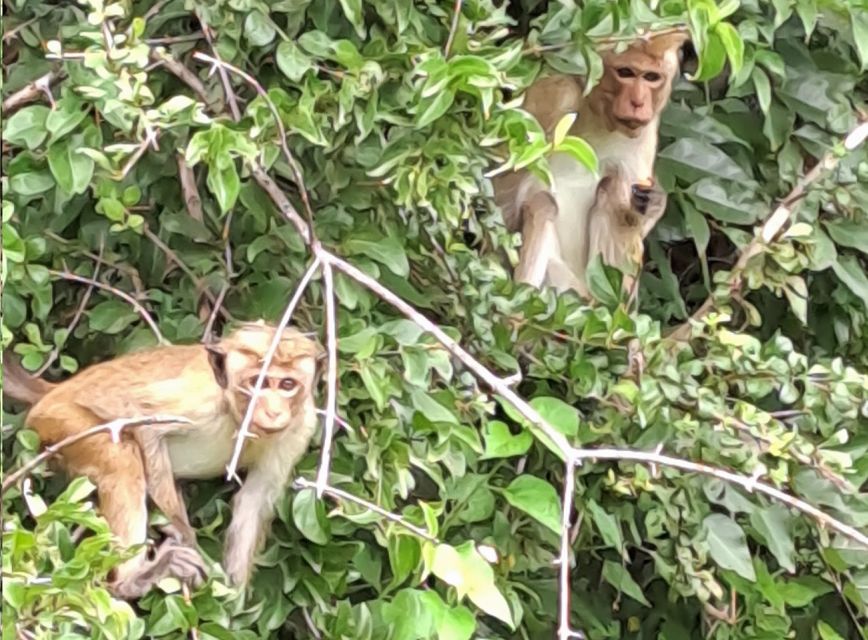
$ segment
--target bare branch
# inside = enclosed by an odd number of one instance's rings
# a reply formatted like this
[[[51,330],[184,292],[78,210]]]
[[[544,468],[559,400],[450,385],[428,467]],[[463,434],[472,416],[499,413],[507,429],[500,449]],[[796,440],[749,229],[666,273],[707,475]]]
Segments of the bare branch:
[[[155,321],[144,307],[134,298],[128,294],[112,286],[96,280],[65,271],[48,270],[50,274],[63,279],[88,284],[109,292],[124,300],[129,303],[149,326],[160,344],[170,344],[163,337]]]
[[[167,70],[177,77],[190,87],[200,100],[206,105],[210,105],[210,101],[207,90],[198,76],[162,48],[152,48],[150,56],[152,60],[163,64]]]
[[[67,326],[66,335],[70,336],[77,325],[86,308],[95,287],[94,283],[90,283],[83,296],[77,308],[71,321]],[[55,345],[45,363],[34,373],[34,377],[40,377],[51,365],[60,353],[61,345]],[[104,249],[104,242],[100,243],[100,251],[94,266],[94,271],[92,277],[93,282],[97,280],[102,262],[102,257]]]
[[[263,87],[253,76],[242,70],[215,57],[209,56],[197,51],[192,57],[212,64],[217,68],[223,68],[241,77],[254,88],[257,93],[265,102],[273,115],[279,135],[279,144],[283,154],[293,174],[304,207],[308,225],[308,242],[312,243],[314,239],[313,234],[313,213],[303,175],[296,160],[288,148],[286,132],[279,112]]]
[[[41,96],[46,96],[51,104],[53,104],[53,98],[51,94],[51,86],[63,78],[66,75],[62,72],[50,71],[11,95],[2,102],[2,111],[4,118],[7,118],[14,112],[25,105],[35,101]]]
[[[4,478],[0,491],[0,495],[5,494],[6,490],[15,484],[23,477],[30,474],[39,464],[56,454],[65,447],[102,432],[110,432],[114,443],[119,443],[122,430],[127,427],[131,427],[155,424],[178,423],[190,424],[188,419],[180,416],[166,415],[156,415],[143,417],[119,419],[95,426],[67,437],[52,445],[46,446],[44,450],[17,470]]]
[[[781,202],[755,235],[754,239],[745,246],[731,272],[729,279],[729,290],[734,293],[739,292],[743,286],[743,272],[752,258],[762,253],[766,246],[774,240],[789,220],[795,207],[805,194],[808,188],[822,176],[836,167],[843,156],[830,151],[801,179],[797,182],[793,189]],[[701,323],[715,307],[714,295],[708,297],[694,313],[688,321],[675,328],[669,335],[676,340],[685,340],[689,338],[694,324]],[[868,136],[868,122],[862,122],[845,137],[843,144],[845,151],[852,151],[861,145]]]
[[[184,154],[178,153],[176,157],[180,182],[184,200],[187,210],[191,217],[200,222],[204,222],[204,215],[202,205],[202,201],[196,183],[196,179],[194,171],[186,162]]]
[[[232,116],[235,121],[239,121],[241,116],[236,97],[231,85],[227,71],[221,64],[218,68],[219,73],[226,97]],[[222,59],[217,51],[213,41],[213,33],[210,27],[203,18],[200,10],[196,9],[196,15],[202,28],[203,33],[214,56],[218,60],[222,63]]]
[[[452,19],[448,36],[444,49],[444,58],[448,58],[452,48],[459,24],[461,11],[462,10],[463,0],[454,0],[453,12]]]
[[[320,266],[320,258],[315,258],[302,277],[276,329],[273,339],[265,356],[250,397],[246,412],[237,433],[234,451],[227,468],[227,479],[237,478],[237,468],[244,443],[250,435],[249,427],[255,407],[259,397],[265,376],[281,340],[283,331],[287,326],[309,282]]]
[[[392,513],[373,503],[353,495],[345,491],[326,484],[323,488],[323,493],[330,496],[357,504],[373,512],[378,514],[391,521],[396,523],[424,539],[434,543],[439,543],[438,539],[426,530],[410,523],[397,514]],[[319,485],[300,477],[293,481],[294,488],[299,489],[309,488],[318,489]]]
[[[711,476],[739,485],[751,493],[755,491],[768,495],[810,516],[823,525],[833,529],[868,548],[868,536],[858,530],[827,514],[804,501],[751,477],[711,466],[653,452],[647,452],[625,449],[599,448],[601,449],[573,449],[572,456],[578,461],[585,459],[625,461],[630,460],[649,465],[662,465]]]
[[[560,553],[558,560],[559,570],[559,619],[558,640],[569,640],[573,638],[584,638],[583,634],[573,631],[570,627],[570,549],[571,545],[570,540],[571,534],[570,517],[575,488],[575,462],[570,456],[565,466],[565,475],[562,496],[562,515]]]
[[[337,368],[337,325],[332,265],[326,262],[323,266],[328,366],[327,364],[327,389],[326,410],[323,429],[323,439],[319,469],[317,475],[317,497],[321,498],[324,490],[328,483],[328,477],[330,468],[331,450],[336,416],[337,390],[338,379]]]

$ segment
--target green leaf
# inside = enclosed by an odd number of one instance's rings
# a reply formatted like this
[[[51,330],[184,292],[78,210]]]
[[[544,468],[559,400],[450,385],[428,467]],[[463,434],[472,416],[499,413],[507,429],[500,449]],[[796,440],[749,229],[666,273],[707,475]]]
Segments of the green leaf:
[[[340,0],[340,4],[347,19],[353,26],[357,35],[363,40],[366,38],[366,30],[362,10],[362,0]]]
[[[376,240],[370,240],[357,237],[352,237],[343,244],[345,251],[352,255],[362,254],[386,266],[397,276],[406,277],[409,273],[409,263],[403,246],[399,239],[394,237],[383,238]]]
[[[868,225],[864,222],[857,222],[853,220],[839,218],[835,218],[830,220],[823,220],[823,223],[829,235],[836,244],[858,250],[867,255],[868,255]]]
[[[244,22],[244,34],[250,45],[258,47],[265,46],[272,42],[276,34],[274,26],[269,17],[258,10],[252,10],[247,15]]]
[[[423,99],[418,108],[416,114],[416,124],[417,128],[425,127],[441,117],[448,111],[454,101],[455,93],[453,89],[447,88],[442,91],[432,98],[428,99]]]
[[[90,328],[95,331],[112,335],[120,333],[138,319],[138,315],[130,305],[117,299],[110,299],[96,305],[86,312],[89,319]]]
[[[94,171],[94,162],[89,156],[77,153],[70,139],[65,139],[50,146],[47,155],[49,167],[56,180],[59,187],[65,192],[72,195],[84,193],[89,185]]]
[[[537,477],[525,474],[514,479],[504,491],[504,495],[509,503],[514,507],[526,513],[555,533],[560,535],[562,522],[562,511],[559,495],[548,482]]]
[[[594,150],[586,141],[578,137],[572,136],[568,136],[553,148],[558,152],[566,153],[591,171],[596,173],[598,169],[598,159]]]
[[[36,149],[44,140],[47,135],[46,122],[51,111],[45,105],[33,105],[21,109],[5,120],[3,131],[3,139],[12,145],[24,146],[29,149]]]
[[[52,109],[45,120],[45,128],[50,133],[53,140],[58,140],[76,128],[85,118],[87,114],[85,110],[83,102],[77,97],[73,95],[67,95],[57,101],[54,109]]]
[[[741,576],[750,581],[756,581],[756,575],[747,545],[745,535],[740,526],[731,517],[721,514],[710,514],[704,519],[703,524],[711,558],[722,568],[733,570]]]
[[[283,41],[278,46],[276,50],[276,62],[279,69],[289,79],[293,82],[300,82],[305,73],[313,67],[311,59],[292,41]]]
[[[845,640],[845,638],[836,631],[834,627],[822,620],[817,622],[817,630],[821,640]]]
[[[483,459],[502,458],[523,455],[530,449],[534,438],[530,432],[523,430],[518,435],[512,435],[507,424],[500,421],[494,420],[486,423],[483,433],[485,445]]]
[[[868,69],[868,12],[864,6],[858,8],[855,6],[849,11],[853,38],[858,53],[861,66],[861,71]]]
[[[762,537],[766,545],[781,566],[791,572],[795,572],[796,568],[794,559],[796,552],[793,537],[793,519],[786,507],[777,504],[761,509],[757,509],[750,514],[750,520],[752,525]]]
[[[676,141],[659,152],[659,159],[666,163],[674,164],[673,171],[680,179],[693,182],[705,177],[723,178],[742,182],[746,182],[749,178],[742,168],[728,155],[719,149],[701,140],[687,138]]]
[[[744,60],[744,44],[737,30],[731,24],[724,22],[719,22],[715,27],[715,32],[722,43],[731,66],[733,74],[737,74],[743,66]]]
[[[652,606],[650,602],[645,598],[641,588],[632,577],[622,564],[609,560],[605,560],[603,566],[602,575],[603,579],[619,591],[648,607]]]
[[[868,277],[858,260],[855,256],[851,256],[841,255],[832,266],[834,272],[841,282],[846,286],[857,296],[861,299],[867,310],[868,308]]]
[[[572,112],[564,115],[558,122],[555,128],[552,139],[552,144],[556,147],[562,143],[566,138],[569,131],[576,119],[578,113]]]
[[[313,489],[306,488],[300,490],[294,495],[292,503],[292,521],[305,538],[319,545],[326,545],[329,541],[329,535],[324,524],[325,518],[322,512],[322,503],[317,498]]]
[[[579,428],[579,417],[577,409],[558,398],[539,396],[530,400],[530,405],[539,412],[542,417],[552,426],[561,433],[567,436],[576,436]]]
[[[468,541],[456,548],[445,544],[440,544],[435,548],[432,566],[433,574],[455,588],[460,600],[465,595],[480,609],[513,627],[511,611],[505,598],[497,588],[494,581],[494,573],[488,562],[480,555],[472,541]]]
[[[585,276],[589,292],[594,299],[609,307],[613,307],[617,305],[619,300],[619,295],[609,278],[607,272],[607,268],[602,261],[601,254],[597,254],[589,261]]]
[[[624,550],[624,543],[620,527],[618,521],[614,516],[607,512],[594,501],[590,500],[586,503],[586,507],[593,521],[606,544],[620,552]]]
[[[771,105],[772,95],[771,83],[765,71],[758,67],[754,67],[751,77],[754,84],[758,101],[763,113],[767,114]]]
[[[216,198],[219,204],[222,213],[226,213],[235,205],[240,191],[240,180],[235,166],[233,162],[229,162],[223,168],[219,169],[215,166],[209,167],[206,183],[210,191]]]

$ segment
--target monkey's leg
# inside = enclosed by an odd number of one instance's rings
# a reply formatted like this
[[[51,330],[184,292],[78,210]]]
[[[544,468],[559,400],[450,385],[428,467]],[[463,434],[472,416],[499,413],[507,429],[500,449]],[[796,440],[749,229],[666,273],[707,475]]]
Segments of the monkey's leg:
[[[135,437],[141,448],[145,462],[145,471],[148,493],[156,506],[169,518],[181,541],[192,548],[196,548],[196,534],[189,522],[186,507],[175,482],[167,446],[160,429],[142,427],[135,433]]]
[[[521,206],[522,226],[522,244],[519,261],[514,276],[517,281],[540,287],[544,284],[550,258],[559,256],[559,246],[554,223],[557,212],[557,205],[552,196],[546,191],[538,191],[527,199]]]

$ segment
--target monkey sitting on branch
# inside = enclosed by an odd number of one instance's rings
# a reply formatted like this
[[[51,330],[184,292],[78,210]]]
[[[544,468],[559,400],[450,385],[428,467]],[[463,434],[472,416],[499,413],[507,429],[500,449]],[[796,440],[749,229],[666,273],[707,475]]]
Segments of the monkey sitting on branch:
[[[196,548],[196,537],[174,478],[201,479],[223,475],[234,451],[236,434],[245,414],[264,359],[275,336],[276,327],[259,322],[245,324],[214,344],[165,346],[126,355],[91,366],[58,385],[31,377],[16,365],[5,369],[4,394],[31,405],[25,424],[37,433],[43,445],[49,445],[107,422],[164,413],[186,419],[188,423],[146,424],[125,429],[116,443],[109,432],[100,432],[66,446],[59,452],[60,464],[69,474],[86,476],[96,485],[100,512],[124,548],[146,543],[148,519],[147,497],[169,518],[179,540],[166,540],[149,560],[144,549],[114,568],[109,587],[116,596],[127,599],[139,598],[167,575],[198,584],[206,567]],[[232,502],[232,518],[226,538],[223,566],[233,584],[244,587],[251,576],[255,557],[273,517],[275,505],[287,487],[294,466],[307,449],[317,424],[313,395],[320,346],[293,328],[285,329],[262,384],[250,425],[251,437],[243,443],[239,466],[248,470],[245,480]]]
[[[641,191],[653,184],[660,115],[668,102],[679,65],[679,48],[688,38],[687,32],[668,32],[639,38],[622,52],[603,52],[603,75],[586,96],[583,78],[559,74],[537,80],[525,93],[523,108],[537,120],[549,136],[563,117],[573,112],[577,116],[568,133],[582,138],[593,147],[601,166],[618,166],[602,193],[597,189],[600,178],[568,153],[556,152],[548,160],[554,183],[549,187],[525,169],[498,175],[493,180],[495,203],[501,208],[507,229],[521,232],[522,244],[514,278],[537,287],[554,286],[558,291],[573,290],[587,298],[586,270],[590,261],[599,253],[607,264],[621,265],[628,256],[642,263],[642,241],[666,209],[666,194],[656,187],[644,208],[642,225],[620,225],[618,212],[605,207],[614,191],[636,187]],[[624,212],[623,198],[618,198],[620,212]],[[622,186],[612,185],[612,180],[624,181]]]

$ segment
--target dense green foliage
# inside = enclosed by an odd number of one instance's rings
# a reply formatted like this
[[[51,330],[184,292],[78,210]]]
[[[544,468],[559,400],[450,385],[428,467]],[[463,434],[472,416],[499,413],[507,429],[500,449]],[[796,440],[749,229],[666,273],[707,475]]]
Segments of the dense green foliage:
[[[278,318],[309,260],[305,246],[250,175],[248,160],[259,159],[300,208],[298,192],[280,149],[272,108],[241,77],[229,78],[244,117],[234,122],[220,76],[191,53],[212,53],[196,14],[214,30],[215,51],[266,87],[304,172],[320,240],[442,325],[499,375],[524,374],[516,389],[577,445],[634,447],[733,469],[784,489],[863,531],[868,527],[868,364],[868,156],[862,146],[814,183],[796,206],[792,226],[748,263],[740,291],[727,284],[740,250],[796,183],[865,116],[868,6],[863,0],[701,0],[553,2],[470,0],[463,3],[448,58],[443,54],[453,16],[453,0],[233,0],[160,2],[8,0],[4,36],[4,99],[51,69],[62,70],[50,104],[42,94],[3,121],[3,345],[56,380],[95,360],[156,343],[154,334],[127,300],[62,278],[64,270],[114,286],[143,304],[171,342],[194,342],[203,336],[202,290],[214,297],[228,284],[225,307],[235,319]],[[181,638],[195,626],[199,639],[312,637],[381,639],[548,638],[554,636],[563,463],[432,339],[373,294],[338,275],[339,413],[350,425],[336,437],[330,483],[400,514],[446,543],[435,551],[407,529],[352,505],[289,490],[246,598],[226,588],[219,572],[187,602],[173,583],[132,605],[110,599],[102,580],[117,558],[104,523],[91,510],[92,486],[39,472],[3,497],[3,638]],[[714,479],[631,463],[586,463],[577,470],[571,623],[592,638],[865,638],[868,552],[785,506]],[[646,28],[662,29],[689,24],[698,56],[688,56],[663,121],[658,173],[671,198],[667,213],[650,238],[637,312],[617,300],[618,274],[596,270],[593,305],[516,285],[509,276],[517,245],[493,205],[487,172],[502,164],[543,166],[547,146],[537,125],[510,102],[545,68],[599,74],[594,42]],[[184,486],[202,550],[217,561],[233,488],[219,479]],[[37,441],[6,408],[1,440],[6,471],[35,456]],[[714,290],[718,309],[688,345],[662,339]],[[322,282],[316,279],[294,319],[299,326],[322,333]],[[150,47],[163,47],[205,85],[207,104],[153,56]],[[197,221],[182,192],[177,155],[193,164],[205,216]],[[314,446],[298,473],[313,479],[320,454]],[[629,345],[637,337],[645,365],[637,372]],[[498,561],[486,563],[472,543],[494,547]]]

